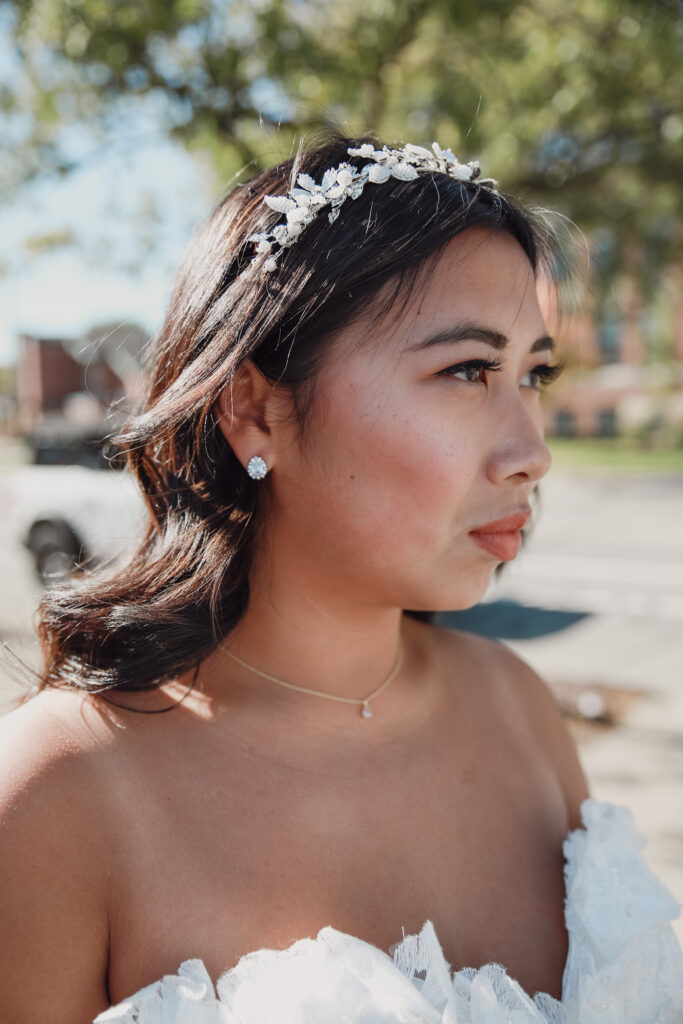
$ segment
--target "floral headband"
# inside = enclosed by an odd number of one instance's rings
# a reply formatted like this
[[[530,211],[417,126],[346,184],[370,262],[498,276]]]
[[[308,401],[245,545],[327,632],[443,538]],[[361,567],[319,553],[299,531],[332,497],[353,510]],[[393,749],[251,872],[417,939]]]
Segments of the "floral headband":
[[[297,178],[297,186],[289,190],[286,195],[266,195],[263,200],[270,208],[286,216],[286,223],[278,224],[270,230],[249,235],[248,241],[256,243],[256,254],[251,262],[268,274],[275,270],[282,251],[293,244],[303,231],[325,207],[331,207],[327,218],[331,224],[339,215],[340,207],[347,198],[358,199],[367,183],[382,184],[393,178],[404,181],[416,179],[420,171],[445,173],[458,180],[497,187],[497,180],[490,178],[481,179],[479,161],[461,164],[450,149],[443,150],[435,141],[431,152],[425,148],[407,143],[399,149],[391,149],[385,146],[379,151],[369,144],[347,150],[349,155],[374,162],[367,163],[360,169],[346,161],[325,171],[321,183],[316,183],[310,175],[301,172]]]

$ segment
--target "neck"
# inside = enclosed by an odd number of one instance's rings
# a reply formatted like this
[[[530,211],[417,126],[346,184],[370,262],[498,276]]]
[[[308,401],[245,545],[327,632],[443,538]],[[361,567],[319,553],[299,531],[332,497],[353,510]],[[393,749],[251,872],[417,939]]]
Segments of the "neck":
[[[347,696],[339,696],[322,690],[305,687],[283,680],[252,665],[241,658],[223,644],[222,651],[233,660],[256,675],[278,685],[295,692],[348,704],[360,705],[363,717],[372,717],[370,702],[376,698],[390,683],[397,675],[401,667],[403,659],[403,639],[399,637],[399,645],[397,654],[391,671],[377,688],[376,688],[363,699]]]
[[[252,592],[248,609],[222,646],[204,662],[200,673],[204,692],[220,705],[230,706],[233,722],[237,714],[247,730],[254,727],[261,740],[276,736],[275,743],[320,744],[331,738],[347,737],[353,742],[385,741],[415,730],[428,713],[435,696],[434,677],[425,654],[424,625],[403,615],[400,609],[357,608],[346,614],[309,596],[307,600],[262,601]],[[399,669],[371,702],[372,719],[364,720],[360,703],[348,703],[316,696],[321,693],[362,702],[376,691],[391,673],[400,655]],[[229,656],[223,647],[252,667],[292,685],[316,691],[316,695],[293,690],[258,675]]]
[[[400,673],[402,658],[402,616],[398,609],[392,615],[375,620],[374,625],[367,620],[355,626],[326,618],[324,622],[312,614],[298,629],[293,622],[285,623],[281,618],[269,619],[253,612],[245,616],[223,645],[226,654],[260,680],[265,679],[264,691],[274,697],[271,686],[286,683],[287,694],[280,694],[281,699],[288,701],[303,690],[314,691],[303,696],[318,696],[357,706],[382,688],[376,699]]]
[[[276,557],[268,544],[260,549],[251,568],[248,606],[238,624],[200,668],[200,687],[215,707],[229,709],[230,730],[257,741],[262,749],[276,749],[288,757],[292,748],[313,751],[346,738],[344,748],[389,741],[415,732],[427,719],[443,688],[434,664],[434,644],[425,625],[404,615],[402,609],[381,604],[382,595],[369,590],[364,576],[357,581],[348,573],[343,577],[307,558],[294,543],[279,543]],[[372,718],[363,718],[360,705],[328,699],[290,689],[262,677],[228,657],[223,647],[258,670],[295,686],[361,702],[381,686],[401,653],[399,671],[371,703]]]

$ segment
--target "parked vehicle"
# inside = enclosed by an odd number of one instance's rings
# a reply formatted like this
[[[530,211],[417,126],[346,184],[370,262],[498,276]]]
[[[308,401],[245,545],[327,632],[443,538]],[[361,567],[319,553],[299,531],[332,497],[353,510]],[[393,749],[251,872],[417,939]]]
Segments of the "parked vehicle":
[[[56,582],[74,568],[85,563],[94,564],[117,554],[131,544],[140,533],[145,515],[143,498],[134,480],[127,472],[75,465],[32,465],[19,467],[5,478],[2,489],[2,521],[18,543],[22,543],[33,555],[36,573],[45,585]]]

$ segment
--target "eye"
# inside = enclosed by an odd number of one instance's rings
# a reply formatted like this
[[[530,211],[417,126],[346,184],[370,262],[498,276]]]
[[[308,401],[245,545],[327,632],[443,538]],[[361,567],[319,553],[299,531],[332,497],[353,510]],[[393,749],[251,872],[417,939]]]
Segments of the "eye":
[[[530,385],[536,390],[540,390],[556,380],[561,374],[565,367],[565,363],[558,363],[553,365],[545,364],[541,364],[528,372],[527,376],[535,377],[538,383]]]
[[[503,364],[499,361],[483,359],[471,360],[448,367],[437,375],[441,375],[455,377],[457,373],[475,373],[478,377],[482,370],[489,372],[495,372],[501,369]],[[472,383],[480,383],[477,379],[466,381]]]
[[[476,359],[449,366],[437,375],[455,377],[458,373],[476,375],[465,382],[472,383],[484,383],[478,379],[482,371],[491,372],[498,372],[504,364],[498,360]],[[564,363],[559,363],[554,365],[540,364],[529,371],[525,376],[535,378],[537,382],[527,386],[539,391],[544,387],[556,380],[564,370]]]

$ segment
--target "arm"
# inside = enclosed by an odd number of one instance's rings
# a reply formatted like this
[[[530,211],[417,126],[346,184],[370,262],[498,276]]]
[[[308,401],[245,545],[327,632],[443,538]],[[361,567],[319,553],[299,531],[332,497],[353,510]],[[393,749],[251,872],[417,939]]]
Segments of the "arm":
[[[97,825],[103,818],[87,751],[66,732],[61,721],[45,709],[50,702],[39,697],[0,719],[0,1019],[8,1024],[33,1024],[40,1019],[55,1024],[89,1024],[107,1005],[108,923],[104,883],[106,859],[102,831]]]

